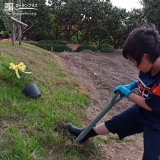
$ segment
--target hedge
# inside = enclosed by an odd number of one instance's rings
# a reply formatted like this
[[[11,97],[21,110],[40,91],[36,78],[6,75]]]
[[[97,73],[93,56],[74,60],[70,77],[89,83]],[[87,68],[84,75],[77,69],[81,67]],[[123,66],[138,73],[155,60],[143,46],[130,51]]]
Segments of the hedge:
[[[97,51],[97,48],[89,45],[82,45],[78,47],[77,50],[79,52],[85,50]]]
[[[50,51],[51,51],[51,50],[53,46],[53,51],[57,52],[61,52],[66,51],[70,52],[73,50],[67,46],[63,44],[64,45],[57,45],[53,44],[55,45],[48,43],[49,44],[43,43],[29,43],[31,44],[44,49]]]
[[[113,52],[113,48],[114,50],[113,46],[112,46],[108,44],[101,44],[96,48],[99,50],[101,51],[99,52],[110,53],[108,52]]]
[[[60,40],[42,40],[37,43],[42,44],[50,44],[61,45],[65,45],[65,43]]]

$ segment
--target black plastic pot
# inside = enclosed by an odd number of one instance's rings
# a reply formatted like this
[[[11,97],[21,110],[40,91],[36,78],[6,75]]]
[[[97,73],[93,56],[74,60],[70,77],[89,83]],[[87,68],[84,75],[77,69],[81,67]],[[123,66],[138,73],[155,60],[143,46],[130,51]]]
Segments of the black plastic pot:
[[[23,93],[27,96],[31,98],[36,99],[40,97],[41,95],[41,94],[36,84],[34,83],[29,84],[28,86],[24,88]]]

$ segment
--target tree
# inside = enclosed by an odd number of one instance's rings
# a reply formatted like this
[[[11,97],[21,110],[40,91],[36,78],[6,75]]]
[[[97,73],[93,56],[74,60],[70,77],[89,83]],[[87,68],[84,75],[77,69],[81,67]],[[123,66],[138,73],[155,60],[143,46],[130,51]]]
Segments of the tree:
[[[98,41],[99,39],[99,43],[108,43],[114,46],[114,48],[122,47],[128,35],[133,29],[142,24],[143,24],[144,20],[142,12],[142,10],[138,9],[133,9],[132,11],[128,12],[127,13],[126,9],[120,9],[116,7],[112,7],[110,11],[103,19],[103,23],[99,31],[99,37],[98,35],[94,35],[93,40],[95,37],[95,41]]]
[[[132,30],[141,25],[144,23],[144,19],[143,17],[142,10],[140,9],[133,9],[132,11],[128,12],[124,9],[119,9],[116,7],[115,6],[112,10],[111,19],[112,23],[111,24],[110,22],[111,26],[110,25],[106,26],[111,28],[108,29],[109,33],[110,37],[111,37],[109,42],[114,46],[114,48],[122,47],[125,41],[128,36],[128,35]]]
[[[147,23],[148,23],[151,24],[149,23],[155,24],[156,28],[160,30],[160,1],[158,0],[141,0],[141,4],[143,5],[143,10],[145,17],[147,21]]]
[[[69,41],[71,37],[76,35],[77,39],[77,40],[79,43],[83,43],[87,38],[93,34],[99,33],[97,31],[101,25],[104,17],[106,13],[107,14],[111,7],[110,8],[111,5],[107,2],[101,2],[98,0],[75,0],[57,1],[53,0],[52,2],[53,12],[56,18],[56,23],[62,26],[65,37],[66,40]],[[78,34],[81,32],[82,34]]]
[[[8,15],[4,10],[4,3],[8,3],[10,1],[8,0],[2,0],[4,1],[0,1],[0,12],[1,10],[0,19],[0,31],[4,31],[6,36],[6,34],[9,34],[10,30],[10,22],[8,16]]]
[[[53,28],[54,24],[54,17],[51,13],[51,11],[50,6],[48,6],[46,5],[46,1],[44,0],[26,0],[22,2],[26,4],[36,4],[37,7],[35,8],[38,10],[28,10],[26,11],[30,14],[28,15],[23,15],[22,18],[23,21],[30,24],[31,22],[33,23],[33,27],[29,30],[27,31],[26,35],[28,39],[37,40],[48,39],[52,39],[54,36]]]

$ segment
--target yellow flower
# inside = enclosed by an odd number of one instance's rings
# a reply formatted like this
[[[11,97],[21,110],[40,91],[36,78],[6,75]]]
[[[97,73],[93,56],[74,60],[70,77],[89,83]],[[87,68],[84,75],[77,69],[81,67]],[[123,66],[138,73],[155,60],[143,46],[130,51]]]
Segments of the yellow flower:
[[[15,63],[10,63],[9,66],[10,64],[9,69],[15,70],[15,72],[18,78],[20,78],[20,76],[18,72],[19,71],[23,72],[27,74],[31,74],[31,72],[25,72],[26,67],[27,66],[23,64],[25,63],[21,62],[17,65],[13,64]]]

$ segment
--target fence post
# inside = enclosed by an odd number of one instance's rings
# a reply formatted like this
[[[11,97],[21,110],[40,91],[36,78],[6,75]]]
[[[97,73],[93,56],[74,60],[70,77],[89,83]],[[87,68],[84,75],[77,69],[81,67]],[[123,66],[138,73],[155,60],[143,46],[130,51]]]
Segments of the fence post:
[[[14,25],[14,21],[11,21],[12,35],[12,41],[13,47],[15,44],[15,32]],[[11,1],[13,4],[13,8],[11,12],[11,16],[14,17],[14,0],[11,0]]]

